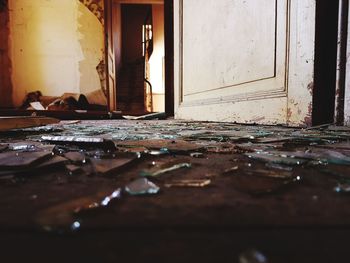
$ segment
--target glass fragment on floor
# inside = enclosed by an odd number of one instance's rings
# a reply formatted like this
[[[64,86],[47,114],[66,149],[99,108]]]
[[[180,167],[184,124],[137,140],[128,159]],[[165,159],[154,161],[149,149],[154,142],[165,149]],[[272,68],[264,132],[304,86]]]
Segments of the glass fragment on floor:
[[[68,170],[69,175],[75,175],[81,173],[83,171],[81,166],[79,166],[72,164],[67,164],[66,166],[67,172]]]
[[[348,183],[338,183],[338,184],[334,189],[335,192],[340,193],[344,193],[349,194],[350,192],[350,182]]]
[[[211,184],[211,180],[209,179],[194,179],[190,180],[176,180],[166,183],[165,182],[165,187],[169,188],[174,187],[181,187],[198,188],[202,188],[210,185]]]
[[[204,158],[204,154],[199,152],[193,152],[195,153],[190,153],[190,156],[194,158]]]
[[[258,152],[256,153],[250,153],[244,154],[247,156],[252,159],[259,160],[264,162],[275,163],[279,164],[290,165],[294,166],[301,165],[307,163],[307,160],[299,158],[285,156],[277,155],[272,154],[268,152]]]
[[[117,150],[113,141],[98,137],[90,137],[68,136],[52,136],[46,135],[41,137],[41,141],[47,143],[58,145],[74,145],[83,148],[89,148],[100,149],[114,151]]]
[[[268,260],[266,256],[261,252],[257,250],[253,249],[252,250],[248,250],[243,252],[239,255],[239,263],[268,263]]]
[[[80,152],[67,152],[69,153],[65,153],[63,156],[67,159],[73,163],[82,164],[86,163],[86,161],[87,161],[84,153]]]
[[[149,177],[156,177],[164,174],[170,172],[184,168],[191,168],[192,165],[189,163],[179,163],[163,169],[158,170],[158,167],[156,166],[153,168],[149,170],[146,170],[142,171],[140,175],[142,176]]]
[[[5,152],[0,154],[0,169],[4,170],[8,170],[11,169],[16,170],[26,168],[39,164],[53,156],[51,152],[19,152],[11,151],[9,152]]]
[[[130,183],[126,186],[125,187],[125,191],[131,195],[149,195],[156,194],[159,192],[160,188],[156,185],[147,179],[145,178],[140,178]]]
[[[121,198],[121,190],[120,188],[111,192],[109,191],[102,191],[92,195],[74,199],[53,206],[39,212],[35,218],[35,222],[44,230],[50,232],[55,232],[76,231],[81,228],[81,218],[84,218],[84,212],[91,211],[108,206],[113,200]]]
[[[93,169],[93,173],[97,175],[110,175],[123,169],[137,159],[137,155],[132,155],[134,156],[117,157],[113,159],[97,159],[93,158],[89,160]]]

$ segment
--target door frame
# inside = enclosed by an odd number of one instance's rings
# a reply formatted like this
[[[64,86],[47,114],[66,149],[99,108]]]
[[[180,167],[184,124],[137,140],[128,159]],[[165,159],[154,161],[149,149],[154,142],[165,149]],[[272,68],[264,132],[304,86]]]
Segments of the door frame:
[[[350,28],[350,9],[349,0],[338,0],[339,4],[338,9],[337,52],[336,77],[336,81],[334,113],[334,123],[337,125],[343,125],[350,126],[350,34],[349,30]]]
[[[343,70],[345,75],[345,79],[343,88],[344,92],[343,94],[344,98],[343,102],[344,104],[343,111],[344,109],[344,125],[349,126],[350,126],[350,31],[349,33],[350,27],[350,10],[349,1],[347,0],[341,0],[346,6],[345,12],[343,12],[344,16],[343,17],[344,22],[344,26],[346,26],[346,30],[342,30],[345,35],[343,36],[345,49],[344,51],[345,53],[344,63],[345,63]]]
[[[321,125],[336,122],[341,111],[339,105],[340,91],[343,80],[342,72],[341,68],[342,60],[341,36],[339,28],[341,28],[341,17],[339,14],[339,10],[341,10],[340,0],[336,0],[332,1],[316,1],[316,34],[315,57],[315,69],[312,113],[313,125]]]
[[[162,3],[164,6],[164,16],[165,58],[165,102],[165,112],[167,116],[174,116],[174,36],[173,23],[174,19],[173,6],[173,0],[104,0],[109,1],[113,4],[111,6],[113,11],[112,14],[112,18],[113,24],[118,26],[118,30],[121,31],[121,18],[116,16],[116,12],[120,15],[115,6],[122,4],[157,4]],[[123,48],[120,40],[121,36],[121,32],[114,30],[113,31],[115,47],[115,52],[116,56],[121,56],[121,49]],[[121,66],[119,62],[119,58],[116,57],[115,70],[115,74],[116,84],[118,81],[118,73]],[[118,89],[116,86],[114,94],[116,95]],[[105,10],[105,14],[108,14],[108,10]],[[106,34],[109,32],[105,29]],[[107,34],[105,39],[109,39],[108,38]],[[106,52],[108,49],[106,46]],[[107,66],[106,71],[107,73]]]

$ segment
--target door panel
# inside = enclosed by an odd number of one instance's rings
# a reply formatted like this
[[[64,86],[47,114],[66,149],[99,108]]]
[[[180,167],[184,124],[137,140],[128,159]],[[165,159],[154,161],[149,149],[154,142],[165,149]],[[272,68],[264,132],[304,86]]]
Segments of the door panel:
[[[188,119],[268,123],[288,123],[292,125],[307,125],[310,120],[309,109],[312,98],[310,91],[313,77],[315,4],[312,0],[222,0],[218,1],[212,0],[203,1],[197,0],[177,0],[175,4],[175,69],[176,107],[176,117]]]
[[[113,13],[112,4],[112,0],[105,0],[104,4],[105,12],[105,33],[106,31],[105,38],[105,50],[106,56],[105,60],[106,60],[107,79],[108,101],[108,106],[110,111],[116,110],[116,94],[115,71],[115,55],[113,33],[113,28],[112,11]]]

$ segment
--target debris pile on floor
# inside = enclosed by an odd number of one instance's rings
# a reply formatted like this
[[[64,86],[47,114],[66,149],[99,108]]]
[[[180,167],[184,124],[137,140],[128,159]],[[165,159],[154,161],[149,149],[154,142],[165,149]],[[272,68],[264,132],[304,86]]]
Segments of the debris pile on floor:
[[[108,206],[115,199],[132,198],[136,196],[155,196],[161,200],[163,195],[181,189],[185,191],[208,191],[214,189],[220,180],[225,180],[225,184],[230,184],[232,191],[237,191],[257,198],[262,196],[290,191],[304,182],[304,171],[314,170],[330,179],[331,183],[329,189],[336,193],[350,193],[350,137],[349,128],[327,125],[308,129],[288,128],[280,126],[267,126],[241,125],[229,123],[215,123],[172,121],[99,121],[65,122],[48,126],[14,130],[1,133],[0,150],[0,181],[4,186],[15,184],[20,180],[24,185],[36,177],[49,178],[48,174],[54,174],[54,183],[59,184],[79,183],[83,184],[98,178],[105,180],[102,189],[96,186],[95,193],[54,204],[35,215],[35,222],[47,230],[79,230],[83,224],[81,219],[89,216],[88,211]],[[129,194],[124,197],[123,192]]]

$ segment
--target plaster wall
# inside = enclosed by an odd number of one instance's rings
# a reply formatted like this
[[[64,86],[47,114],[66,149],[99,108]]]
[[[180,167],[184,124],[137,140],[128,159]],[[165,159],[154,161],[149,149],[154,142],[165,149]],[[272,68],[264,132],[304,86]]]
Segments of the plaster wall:
[[[86,93],[100,88],[99,78],[95,67],[103,58],[104,41],[103,36],[103,26],[98,18],[81,2],[77,0],[16,0],[10,1],[10,40],[12,65],[13,101],[15,106],[19,106],[28,92],[39,90],[44,95],[59,96],[66,92],[81,93]]]

